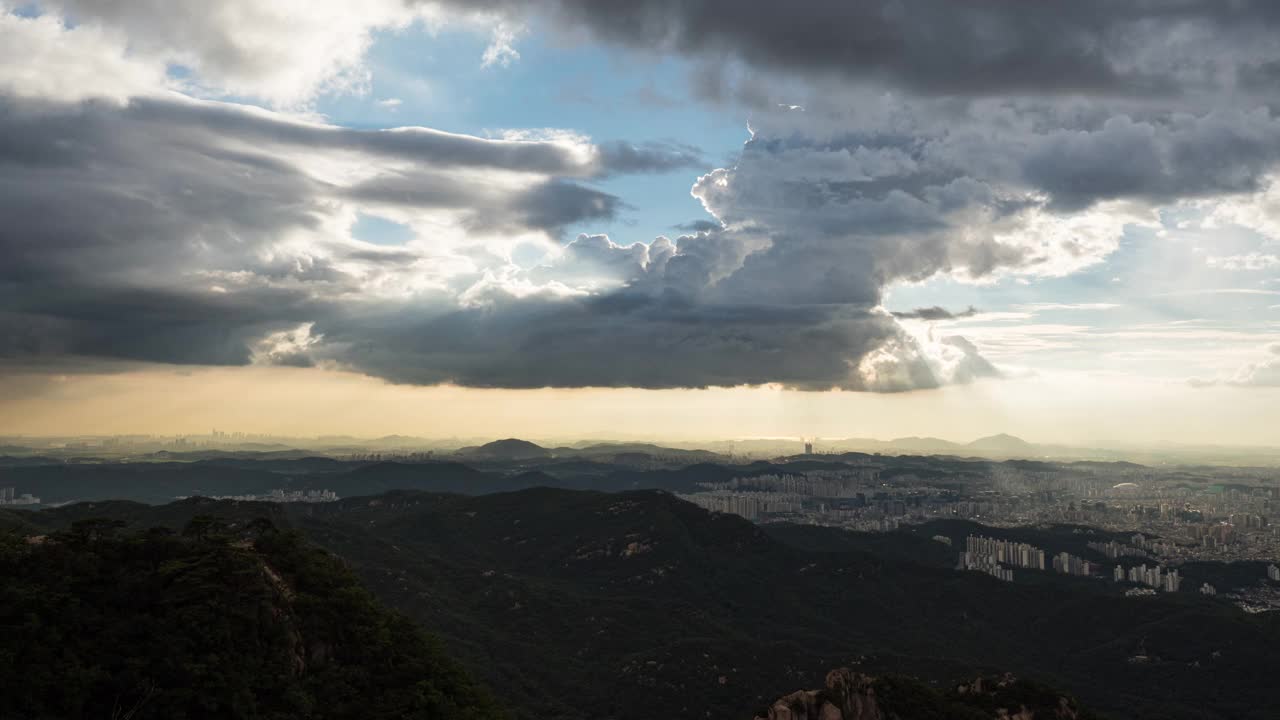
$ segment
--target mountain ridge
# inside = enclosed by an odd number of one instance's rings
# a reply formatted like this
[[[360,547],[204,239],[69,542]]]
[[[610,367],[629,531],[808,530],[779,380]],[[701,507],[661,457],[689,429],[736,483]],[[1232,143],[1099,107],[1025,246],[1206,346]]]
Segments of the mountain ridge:
[[[456,655],[524,718],[648,720],[687,706],[685,715],[741,718],[798,687],[814,687],[832,666],[879,674],[906,673],[943,682],[1005,669],[1071,692],[1100,711],[1145,707],[1143,718],[1261,719],[1266,679],[1276,668],[1268,653],[1280,637],[1280,618],[1246,615],[1233,607],[1191,595],[1133,600],[1086,581],[1048,577],[1049,584],[1000,582],[981,574],[951,571],[945,558],[920,555],[943,546],[926,539],[879,535],[869,543],[837,530],[806,537],[789,530],[791,541],[738,517],[709,513],[660,490],[609,493],[538,488],[478,497],[408,491],[283,508],[288,523],[349,564],[382,600],[441,633]],[[160,511],[210,513],[220,509],[243,519],[255,509],[246,504],[205,502]],[[1128,662],[1138,647],[1154,659],[1144,665]],[[49,517],[77,514],[62,508]]]

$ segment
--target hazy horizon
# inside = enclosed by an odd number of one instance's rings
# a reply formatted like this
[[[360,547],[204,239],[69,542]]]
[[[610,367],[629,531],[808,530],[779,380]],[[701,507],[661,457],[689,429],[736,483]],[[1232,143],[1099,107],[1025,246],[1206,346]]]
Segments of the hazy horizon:
[[[17,411],[0,416],[0,436],[55,437],[131,435],[202,436],[213,430],[300,439],[340,436],[369,440],[398,435],[436,441],[460,438],[486,440],[509,438],[571,442],[594,439],[690,444],[742,440],[891,440],[915,437],[936,438],[959,444],[1004,433],[1035,444],[1104,449],[1212,446],[1246,448],[1280,447],[1265,419],[1272,410],[1262,397],[1254,404],[1235,404],[1218,414],[1213,407],[1178,408],[1178,394],[1112,398],[1109,417],[1095,418],[1096,406],[1083,401],[1064,406],[1044,423],[1010,413],[1023,402],[1043,409],[1043,398],[1025,395],[1028,381],[1001,384],[1004,396],[974,385],[891,395],[844,392],[818,393],[769,388],[688,390],[582,389],[496,390],[450,387],[403,387],[348,373],[284,368],[258,369],[269,377],[244,379],[249,370],[198,368],[154,380],[146,375],[70,376],[54,381],[60,388],[6,403]],[[1252,416],[1257,424],[1228,434],[1221,425],[1231,419],[1243,424]],[[1159,421],[1132,427],[1147,418],[1153,403],[1160,408]],[[276,373],[305,375],[283,383],[269,378]],[[1220,388],[1196,397],[1238,393],[1235,388]],[[548,409],[560,420],[549,430]]]

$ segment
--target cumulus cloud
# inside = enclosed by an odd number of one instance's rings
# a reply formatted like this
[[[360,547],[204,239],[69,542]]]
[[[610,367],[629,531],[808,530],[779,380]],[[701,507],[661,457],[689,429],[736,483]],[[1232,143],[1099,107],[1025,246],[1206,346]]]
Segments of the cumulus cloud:
[[[1280,387],[1280,343],[1272,343],[1266,347],[1267,355],[1263,360],[1246,364],[1242,367],[1230,378],[1226,382],[1231,385],[1246,387]]]
[[[417,128],[388,131],[354,131],[229,104],[175,99],[135,99],[123,105],[98,101],[52,106],[10,98],[0,102],[0,209],[8,220],[0,235],[5,262],[0,270],[0,349],[7,357],[80,355],[179,363],[239,364],[258,361],[298,363],[322,341],[320,329],[299,342],[296,327],[317,327],[347,305],[395,305],[406,297],[418,303],[460,307],[469,289],[503,273],[505,249],[514,238],[531,238],[551,246],[563,224],[607,216],[617,207],[617,198],[571,180],[611,172],[607,155],[588,143],[473,138]],[[406,246],[392,249],[361,243],[350,232],[360,211],[404,221],[415,236]]]
[[[1270,3],[943,2],[799,3],[546,0],[542,2],[183,2],[48,0],[43,18],[0,13],[0,28],[16,40],[0,50],[0,211],[10,220],[0,231],[0,356],[10,359],[89,357],[176,363],[334,365],[405,383],[452,383],[490,387],[586,386],[687,387],[772,383],[798,388],[906,391],[1000,376],[973,341],[958,335],[913,334],[917,324],[971,316],[933,306],[889,314],[881,305],[888,288],[942,276],[969,283],[1066,275],[1105,261],[1131,226],[1156,227],[1159,207],[1201,203],[1214,221],[1271,230],[1280,127],[1255,78],[1280,54],[1272,39],[1279,14]],[[728,163],[708,168],[698,149],[675,142],[596,142],[569,129],[512,130],[483,138],[418,127],[362,131],[232,103],[191,98],[229,93],[292,108],[326,92],[358,90],[368,79],[364,58],[374,35],[421,21],[471,23],[493,33],[483,63],[500,66],[518,58],[518,35],[548,18],[582,28],[611,43],[690,56],[703,96],[733,97],[752,106],[749,140]],[[600,233],[564,238],[565,228],[618,219],[629,206],[596,182],[620,175],[695,169],[691,192],[711,217],[678,227],[682,236],[621,244]],[[402,224],[411,238],[393,249],[362,242],[351,231],[361,214]],[[1271,360],[1240,370],[1232,384],[1268,384]],[[1270,262],[1259,255],[1220,258],[1247,269]]]
[[[312,347],[323,340],[323,336],[313,336],[311,333],[314,323],[302,323],[295,328],[268,333],[257,341],[252,348],[252,363],[259,364],[300,367],[312,367],[314,363],[308,352]]]
[[[936,388],[945,384],[967,384],[981,378],[1001,377],[1001,372],[981,354],[973,343],[961,336],[945,336],[935,339],[931,334],[924,338],[919,338],[903,333],[882,344],[864,356],[859,364],[859,374],[866,389],[878,392],[898,392]]]
[[[491,39],[482,56],[482,66],[487,67],[498,66],[505,67],[520,59],[520,53],[515,49],[514,44],[520,30],[505,23],[498,23],[492,30]]]
[[[921,345],[880,310],[876,282],[857,270],[849,282],[866,284],[859,298],[827,303],[823,296],[756,286],[743,272],[766,274],[785,239],[744,223],[623,246],[602,235],[582,235],[560,248],[554,244],[560,225],[609,213],[617,199],[574,181],[609,172],[613,156],[580,139],[481,139],[426,130],[355,131],[223,103],[152,99],[45,106],[8,100],[0,108],[5,163],[0,168],[0,210],[13,220],[0,233],[6,264],[0,271],[0,350],[11,360],[71,356],[172,363],[334,365],[402,382],[508,387],[606,385],[669,387],[778,383],[797,388],[906,389],[902,380],[887,381],[891,360],[882,360],[874,383],[861,370],[862,358],[891,342],[907,349],[899,359],[918,388],[989,375],[973,348],[952,340]],[[360,212],[406,223],[414,238],[395,248],[374,247],[350,236]],[[555,249],[534,267],[519,267],[505,254],[516,237]],[[630,153],[617,164],[639,171],[644,165]]]
[[[399,0],[375,0],[357,5],[341,2],[288,0],[266,3],[249,0],[177,0],[173,2],[155,2],[151,0],[41,0],[34,6],[51,18],[70,18],[86,34],[101,32],[127,38],[129,56],[158,65],[177,64],[195,73],[195,83],[216,92],[261,98],[281,106],[307,102],[322,91],[355,87],[367,81],[363,60],[374,30],[404,27],[417,18],[414,10]]]
[[[45,85],[57,84],[62,95],[101,95],[105,89],[86,82],[90,74],[113,85],[149,92],[167,85],[205,96],[233,96],[259,99],[275,107],[304,107],[321,95],[367,91],[372,74],[365,57],[377,34],[403,31],[416,24],[435,30],[451,27],[491,36],[489,45],[476,62],[485,65],[506,65],[520,57],[513,43],[521,32],[520,24],[478,8],[408,0],[372,0],[355,4],[341,0],[172,0],[36,0],[30,3],[0,3],[0,14],[10,16],[0,28],[0,35],[15,40],[0,52],[31,49],[23,34],[42,33],[76,48],[65,58],[47,44],[41,49],[45,56],[17,55],[28,68],[34,60],[65,71],[40,73],[49,77],[27,78]],[[40,15],[36,22],[17,27],[9,10],[16,6]],[[88,65],[93,47],[108,64]],[[165,79],[168,68],[181,68],[181,80]]]
[[[1210,205],[1209,212],[1203,223],[1204,228],[1213,229],[1234,226],[1250,229],[1266,237],[1271,241],[1280,242],[1280,184],[1274,175],[1268,175],[1259,191],[1219,199]]]
[[[105,98],[122,101],[133,95],[153,92],[167,83],[163,66],[139,61],[129,55],[126,37],[92,26],[66,27],[60,18],[50,16],[28,17],[11,13],[4,3],[0,3],[0,69],[0,92],[13,96],[66,102],[91,97]]]
[[[1264,348],[1266,354],[1263,359],[1245,364],[1229,376],[1213,378],[1192,377],[1186,382],[1193,387],[1202,388],[1223,385],[1246,388],[1261,388],[1280,387],[1280,343],[1271,343]]]
[[[876,303],[884,287],[898,281],[920,281],[940,273],[978,282],[1008,272],[1050,276],[1063,275],[1101,261],[1116,248],[1126,225],[1154,223],[1152,211],[1128,197],[1109,197],[1083,209],[1063,210],[1054,206],[1051,190],[1029,180],[1022,164],[1039,143],[1051,143],[1050,133],[1028,128],[1010,153],[1005,139],[986,129],[989,120],[980,108],[960,118],[935,115],[932,103],[881,98],[879,112],[834,115],[786,109],[754,115],[751,136],[734,166],[713,171],[699,178],[692,192],[729,231],[748,227],[771,238],[769,248],[746,259],[729,283],[745,295],[764,287],[774,296],[792,302]],[[1002,154],[999,164],[986,160]]]
[[[956,3],[949,0],[879,0],[851,3],[808,1],[779,3],[768,0],[709,0],[693,3],[664,0],[540,0],[467,0],[466,7],[483,7],[518,17],[547,13],[556,24],[584,27],[602,40],[646,51],[679,52],[713,66],[730,59],[760,71],[777,71],[800,77],[882,82],[925,95],[1070,94],[1165,96],[1187,86],[1234,86],[1242,90],[1275,87],[1265,81],[1274,71],[1277,50],[1272,40],[1280,13],[1269,0],[1116,3],[1105,0],[1046,0],[1030,3],[991,1]]]

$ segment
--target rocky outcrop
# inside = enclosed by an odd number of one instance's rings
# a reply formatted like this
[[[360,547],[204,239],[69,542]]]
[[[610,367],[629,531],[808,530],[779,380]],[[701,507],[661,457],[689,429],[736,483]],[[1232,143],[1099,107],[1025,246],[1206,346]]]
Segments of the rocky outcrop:
[[[827,674],[824,689],[794,692],[777,700],[763,713],[757,715],[755,720],[914,720],[919,716],[939,717],[990,718],[994,720],[1085,720],[1088,716],[1081,711],[1072,699],[1053,690],[1017,679],[1011,674],[978,677],[974,682],[960,684],[945,694],[909,678],[871,676],[845,669],[837,669]]]
[[[825,689],[816,691],[798,691],[776,701],[768,710],[767,715],[757,716],[757,720],[886,720],[876,696],[876,678],[844,669],[836,669],[827,674]]]
[[[1074,701],[1067,697],[1041,688],[1033,688],[1010,673],[999,676],[980,676],[971,683],[962,684],[956,687],[952,696],[985,707],[997,705],[994,716],[1000,720],[1080,720],[1081,714]]]

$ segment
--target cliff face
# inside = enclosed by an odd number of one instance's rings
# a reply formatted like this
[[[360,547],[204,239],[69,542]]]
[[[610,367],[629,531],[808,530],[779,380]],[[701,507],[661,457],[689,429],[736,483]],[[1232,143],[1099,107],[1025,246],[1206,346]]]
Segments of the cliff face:
[[[971,683],[962,684],[947,692],[939,692],[917,681],[904,678],[870,676],[843,668],[828,672],[824,689],[794,692],[779,699],[764,712],[756,716],[756,720],[930,720],[934,718],[957,720],[1086,720],[1091,716],[1080,710],[1072,699],[1049,689],[1017,679],[1011,675],[978,678]]]
[[[825,689],[814,691],[797,691],[781,698],[770,707],[766,715],[757,716],[757,720],[886,720],[876,695],[876,678],[844,669],[828,672]]]

